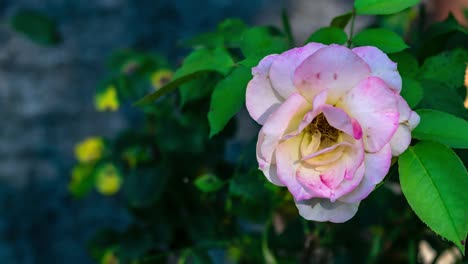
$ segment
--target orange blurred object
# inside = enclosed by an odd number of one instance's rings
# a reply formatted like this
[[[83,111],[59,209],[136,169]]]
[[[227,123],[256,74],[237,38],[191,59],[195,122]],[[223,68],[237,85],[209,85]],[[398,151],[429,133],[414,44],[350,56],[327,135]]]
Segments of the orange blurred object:
[[[434,17],[437,21],[441,21],[447,18],[449,13],[452,13],[458,22],[464,26],[468,26],[468,20],[464,14],[464,10],[468,9],[468,0],[435,0],[431,2],[433,2],[434,6],[433,11],[434,9]]]

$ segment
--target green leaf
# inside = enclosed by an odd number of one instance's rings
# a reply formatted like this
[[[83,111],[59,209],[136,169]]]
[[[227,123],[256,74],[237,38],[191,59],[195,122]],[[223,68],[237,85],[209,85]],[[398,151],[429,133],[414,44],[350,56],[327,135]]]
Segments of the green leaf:
[[[409,53],[405,51],[401,52],[389,54],[389,58],[393,61],[397,63],[398,70],[401,76],[404,77],[409,77],[413,78],[417,77],[419,69],[419,65],[417,60],[416,57]]]
[[[230,71],[234,63],[229,53],[224,48],[217,48],[213,50],[202,49],[192,52],[184,61],[183,65],[175,73],[173,78],[170,82],[151,94],[147,95],[139,101],[136,104],[141,106],[152,102],[163,95],[172,91],[182,84],[192,80],[203,74],[215,72],[225,75]]]
[[[434,231],[452,242],[459,247],[462,252],[464,252],[464,243],[468,230],[468,215],[466,211],[468,200],[467,192],[468,188],[468,174],[466,169],[460,160],[452,150],[446,146],[436,143],[423,141],[410,148],[399,157],[399,169],[401,188],[408,202],[418,217]]]
[[[379,27],[385,28],[394,32],[401,36],[407,36],[411,40],[417,37],[418,34],[409,34],[413,27],[415,19],[419,14],[419,10],[416,8],[409,8],[411,9],[406,9],[401,12],[394,14],[377,17]]]
[[[339,28],[344,29],[352,18],[352,12],[349,12],[342,15],[336,17],[331,21],[330,26]]]
[[[213,70],[201,70],[199,71],[185,75],[185,76],[174,79],[156,91],[149,94],[144,97],[135,103],[136,106],[143,106],[154,102],[155,100],[168,93],[171,92],[181,85],[197,78],[202,75],[214,72]]]
[[[230,55],[225,49],[221,48],[217,48],[213,50],[205,49],[196,50],[189,55],[184,60],[182,67],[177,70],[174,75],[174,79],[177,79],[186,75],[201,71],[209,70],[217,72],[225,76],[231,69],[231,67],[235,64]]]
[[[464,108],[463,103],[463,99],[456,90],[450,87],[446,84],[435,80],[430,80],[423,79],[421,82],[423,89],[423,97],[421,101],[418,105],[418,108],[423,108],[434,109],[449,113],[466,119],[468,118],[468,111]]]
[[[422,100],[423,96],[423,89],[419,81],[415,80],[411,78],[407,78],[403,77],[402,79],[403,85],[401,92],[401,96],[405,99],[410,107],[413,108],[418,105],[418,103]]]
[[[447,51],[432,57],[427,58],[422,66],[420,70],[420,74],[421,78],[429,79],[433,79],[447,84],[447,86],[455,89],[463,86],[466,64],[468,61],[468,51],[460,49],[458,49],[451,51]]]
[[[194,182],[195,185],[200,191],[205,192],[215,192],[222,188],[222,187],[225,183],[221,180],[220,180],[216,175],[209,173],[207,174],[202,175],[202,176],[197,178]]]
[[[335,43],[338,44],[342,44],[346,43],[347,39],[347,36],[343,29],[335,27],[323,27],[314,32],[307,40],[306,43],[313,42],[323,43],[323,44],[327,45]]]
[[[243,33],[248,29],[248,27],[242,20],[238,19],[226,19],[218,25],[218,29],[217,29],[222,35],[224,39],[225,45],[228,47],[239,47]]]
[[[357,14],[378,15],[385,15],[399,12],[414,5],[418,4],[421,0],[355,0],[354,4]]]
[[[241,108],[244,104],[245,100],[245,93],[247,84],[252,77],[250,69],[245,67],[239,66],[232,71],[231,74],[217,84],[211,97],[210,110],[208,114],[208,118],[210,126],[210,137],[214,136],[224,128],[228,122]]]
[[[257,60],[257,62],[262,58],[267,55],[276,53],[280,53],[286,50],[288,46],[285,38],[275,33],[271,28],[267,27],[255,27],[245,31],[242,37],[240,47],[244,55],[247,59],[251,58]]]
[[[378,48],[387,53],[392,53],[401,51],[409,47],[405,43],[401,37],[392,31],[386,29],[380,28],[375,29],[366,29],[358,33],[352,40],[353,44],[357,46],[374,46]]]
[[[468,121],[444,112],[428,109],[416,110],[421,119],[420,123],[413,131],[413,137],[420,140],[428,140],[442,143],[454,148],[468,148]]]
[[[216,83],[219,79],[217,75],[212,73],[207,73],[209,74],[204,74],[193,80],[183,84],[180,86],[179,90],[181,97],[181,101],[180,103],[182,107],[187,103],[193,101],[201,99],[208,96],[212,92],[214,87]]]
[[[247,28],[247,26],[242,20],[238,19],[226,19],[219,24],[215,32],[210,32],[202,33],[191,38],[181,42],[181,45],[191,47],[199,47],[212,48],[219,47],[223,46],[231,48],[235,48],[239,47],[241,37],[243,33]]]
[[[22,33],[33,41],[45,45],[51,45],[59,43],[61,40],[61,38],[55,23],[51,19],[45,15],[37,11],[26,9],[22,9],[24,10],[20,10],[12,17],[11,22],[12,27],[17,31]]]

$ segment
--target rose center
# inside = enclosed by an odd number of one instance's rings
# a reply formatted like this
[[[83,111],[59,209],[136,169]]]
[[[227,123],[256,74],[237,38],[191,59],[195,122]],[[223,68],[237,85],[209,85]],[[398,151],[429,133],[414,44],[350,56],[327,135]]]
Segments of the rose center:
[[[323,114],[324,113],[321,113],[315,117],[312,121],[305,129],[306,132],[311,134],[315,133],[315,131],[319,130],[321,137],[321,141],[328,140],[332,142],[336,142],[338,139],[340,131],[330,125]]]

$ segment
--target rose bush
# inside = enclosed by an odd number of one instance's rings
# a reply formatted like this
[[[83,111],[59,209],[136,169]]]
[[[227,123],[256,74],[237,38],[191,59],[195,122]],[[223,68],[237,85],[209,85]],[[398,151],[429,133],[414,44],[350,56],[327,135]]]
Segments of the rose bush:
[[[360,203],[383,179],[388,172],[392,157],[401,154],[411,142],[411,131],[419,122],[419,116],[411,110],[405,100],[399,95],[402,85],[402,80],[397,70],[397,65],[377,48],[369,46],[351,49],[338,45],[327,46],[319,43],[310,43],[305,46],[289,50],[283,53],[266,56],[252,70],[253,78],[248,84],[246,94],[246,105],[251,117],[263,126],[259,133],[257,145],[257,156],[259,167],[270,182],[280,186],[286,186],[292,195],[300,214],[306,219],[318,221],[345,222],[354,216]]]

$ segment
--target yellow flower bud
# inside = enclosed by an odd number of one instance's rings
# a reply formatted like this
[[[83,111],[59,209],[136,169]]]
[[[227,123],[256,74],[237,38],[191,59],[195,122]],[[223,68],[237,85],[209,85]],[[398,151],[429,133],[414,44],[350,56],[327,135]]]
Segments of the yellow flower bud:
[[[89,163],[94,162],[98,160],[102,157],[104,150],[104,143],[102,139],[103,138],[95,137],[92,137],[88,138],[76,145],[75,150],[75,155],[77,160],[84,163]]]
[[[151,76],[151,81],[152,85],[155,89],[159,89],[160,88],[166,84],[171,80],[173,76],[173,72],[171,70],[163,69],[164,70],[155,71]]]
[[[116,256],[113,250],[109,250],[102,256],[101,260],[101,264],[118,264],[120,263],[118,258]]]
[[[99,168],[97,172],[96,183],[96,187],[99,192],[104,195],[112,195],[119,191],[122,181],[120,174],[117,168],[112,164],[106,164]]]
[[[116,111],[119,107],[119,100],[117,95],[117,91],[114,85],[110,85],[103,91],[95,96],[95,106],[98,111]]]

